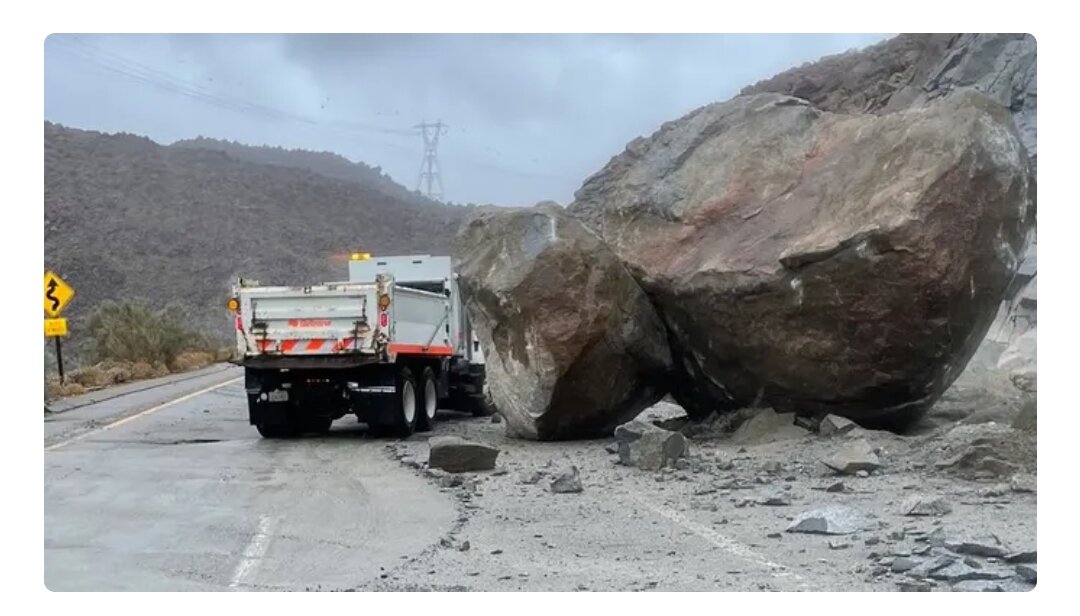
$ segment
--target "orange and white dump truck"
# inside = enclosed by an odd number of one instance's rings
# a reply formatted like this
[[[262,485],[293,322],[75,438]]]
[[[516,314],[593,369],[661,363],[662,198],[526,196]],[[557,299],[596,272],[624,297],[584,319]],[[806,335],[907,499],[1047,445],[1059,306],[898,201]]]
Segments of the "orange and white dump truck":
[[[359,252],[349,261],[349,280],[302,287],[264,286],[239,280],[228,303],[234,314],[239,362],[244,368],[250,422],[266,438],[294,437],[306,432],[327,432],[335,420],[353,413],[374,432],[404,436],[431,428],[439,408],[463,410],[480,416],[494,412],[486,395],[483,355],[464,310],[449,256],[416,255],[375,258]]]

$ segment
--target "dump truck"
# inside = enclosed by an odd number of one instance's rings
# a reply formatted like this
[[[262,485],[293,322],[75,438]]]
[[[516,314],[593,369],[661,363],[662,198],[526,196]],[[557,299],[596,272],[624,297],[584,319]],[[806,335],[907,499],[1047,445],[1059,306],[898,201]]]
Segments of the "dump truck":
[[[347,281],[305,286],[264,286],[239,278],[227,303],[235,318],[237,361],[243,367],[250,422],[264,438],[285,438],[329,431],[334,421],[352,413],[375,434],[403,436],[432,429],[438,408],[466,411],[479,416],[494,413],[485,386],[484,356],[463,306],[450,256],[410,255],[377,258],[365,253],[354,253],[349,262]]]

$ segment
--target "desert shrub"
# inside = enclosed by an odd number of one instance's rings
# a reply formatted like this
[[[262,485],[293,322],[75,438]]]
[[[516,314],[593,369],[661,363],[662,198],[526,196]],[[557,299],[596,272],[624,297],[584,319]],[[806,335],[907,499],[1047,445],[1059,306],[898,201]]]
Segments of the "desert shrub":
[[[91,338],[91,355],[96,362],[112,361],[133,363],[138,362],[168,366],[182,353],[192,351],[205,351],[215,348],[211,340],[201,333],[188,328],[179,309],[172,306],[156,311],[141,303],[133,302],[103,302],[90,318],[87,325]]]
[[[104,371],[106,376],[110,384],[117,384],[127,382],[132,379],[132,372],[129,366],[121,366],[113,366]]]
[[[49,401],[68,396],[79,395],[87,392],[86,388],[78,383],[67,380],[64,385],[60,384],[58,376],[53,376],[45,380],[45,400]]]
[[[92,366],[78,370],[70,375],[70,381],[74,382],[86,388],[101,387],[110,384],[111,381],[106,371],[96,366]]]
[[[133,379],[138,380],[147,379],[153,377],[155,373],[153,367],[150,363],[143,361],[132,363],[131,370],[131,375]]]
[[[174,372],[182,372],[200,368],[208,365],[214,362],[216,356],[212,353],[203,351],[190,351],[179,354],[171,363],[171,367]]]

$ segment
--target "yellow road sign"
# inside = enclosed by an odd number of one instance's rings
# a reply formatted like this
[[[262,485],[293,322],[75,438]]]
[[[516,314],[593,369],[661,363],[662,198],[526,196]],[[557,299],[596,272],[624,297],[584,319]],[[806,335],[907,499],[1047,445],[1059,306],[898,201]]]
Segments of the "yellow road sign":
[[[68,335],[67,321],[66,318],[46,318],[44,321],[44,328],[45,336],[49,337],[66,336]]]
[[[57,317],[74,296],[75,292],[70,286],[54,273],[50,271],[44,275],[44,312],[50,317]]]

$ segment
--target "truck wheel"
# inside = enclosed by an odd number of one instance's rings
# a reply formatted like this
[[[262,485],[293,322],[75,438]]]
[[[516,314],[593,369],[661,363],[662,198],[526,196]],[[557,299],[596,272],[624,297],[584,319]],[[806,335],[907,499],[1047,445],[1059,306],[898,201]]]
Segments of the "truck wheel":
[[[430,431],[434,426],[438,403],[437,383],[434,371],[429,366],[423,369],[421,380],[421,394],[419,408],[421,412],[418,413],[417,424],[417,430],[423,432]]]
[[[329,432],[333,421],[330,417],[316,417],[308,419],[305,426],[306,431],[319,434],[325,434]]]
[[[392,430],[398,436],[403,438],[412,434],[416,429],[420,410],[420,395],[418,395],[416,380],[411,370],[403,366],[398,373],[396,388],[397,400],[395,406],[395,416]]]
[[[489,390],[486,383],[482,383],[482,394],[474,396],[469,399],[469,410],[474,417],[488,417],[494,415],[497,411]]]
[[[272,439],[287,438],[291,438],[297,435],[292,426],[273,423],[258,423],[256,427],[260,435],[264,438]]]

